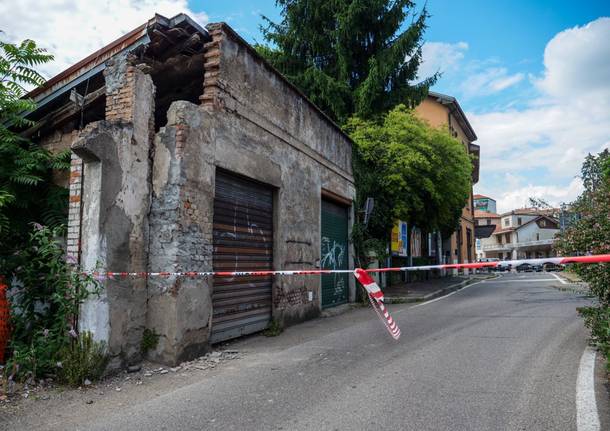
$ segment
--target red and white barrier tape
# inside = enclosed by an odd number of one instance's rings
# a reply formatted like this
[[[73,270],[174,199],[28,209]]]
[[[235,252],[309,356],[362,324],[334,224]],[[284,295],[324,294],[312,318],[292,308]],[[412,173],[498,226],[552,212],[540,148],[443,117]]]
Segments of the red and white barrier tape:
[[[267,276],[318,275],[340,273],[354,273],[355,277],[364,287],[370,302],[392,337],[397,341],[400,337],[401,333],[400,329],[389,313],[384,303],[384,297],[383,293],[377,284],[368,273],[379,272],[419,271],[437,269],[474,269],[516,266],[526,263],[536,265],[548,264],[595,263],[610,262],[610,254],[603,255],[543,258],[535,259],[526,259],[507,261],[485,262],[458,264],[430,265],[423,266],[379,268],[373,269],[337,270],[318,269],[314,270],[281,270],[247,271],[167,272],[109,272],[89,271],[82,274],[91,275],[99,279],[118,279],[135,277],[139,278],[160,277],[188,277],[192,278],[203,277],[232,277],[255,276]]]
[[[581,263],[585,264],[610,262],[610,254],[605,254],[601,255],[580,256],[564,257],[556,257],[499,261],[491,262],[482,262],[459,264],[449,264],[421,266],[403,267],[398,267],[371,269],[365,270],[368,272],[389,272],[412,271],[416,271],[438,269],[464,269],[499,268],[515,267],[525,263],[532,265],[554,264],[558,265],[562,265],[574,263]]]
[[[204,277],[231,277],[254,276],[267,276],[318,275],[340,273],[352,273],[354,270],[340,270],[316,269],[314,270],[274,270],[252,271],[215,271],[165,272],[119,272],[85,271],[82,275],[90,275],[102,279],[140,278],[159,277],[187,277],[191,278]],[[610,254],[599,255],[564,257],[556,257],[500,261],[457,264],[448,264],[402,267],[374,268],[362,270],[369,273],[374,272],[386,272],[417,271],[439,269],[473,269],[515,266],[525,263],[540,265],[548,263],[556,264],[585,263],[597,263],[610,262]]]
[[[397,341],[400,337],[401,333],[400,329],[393,318],[390,315],[383,301],[384,297],[382,292],[378,285],[366,271],[362,269],[356,269],[354,272],[356,279],[363,285],[367,292],[367,296],[373,308],[378,315],[392,337]]]

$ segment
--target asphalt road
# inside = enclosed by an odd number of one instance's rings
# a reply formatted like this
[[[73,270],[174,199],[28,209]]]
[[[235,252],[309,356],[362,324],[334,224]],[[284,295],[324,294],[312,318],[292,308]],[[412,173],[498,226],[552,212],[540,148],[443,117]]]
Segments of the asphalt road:
[[[577,294],[551,288],[559,282],[548,274],[506,274],[496,280],[481,282],[449,296],[420,306],[396,305],[389,308],[403,332],[399,342],[391,339],[370,309],[358,309],[337,317],[316,320],[291,328],[276,338],[253,337],[233,344],[231,348],[247,353],[236,364],[195,382],[155,393],[154,397],[125,404],[105,412],[55,425],[59,428],[102,430],[465,430],[576,430],[576,385],[579,362],[585,348],[587,335],[575,307],[588,304],[589,300]]]

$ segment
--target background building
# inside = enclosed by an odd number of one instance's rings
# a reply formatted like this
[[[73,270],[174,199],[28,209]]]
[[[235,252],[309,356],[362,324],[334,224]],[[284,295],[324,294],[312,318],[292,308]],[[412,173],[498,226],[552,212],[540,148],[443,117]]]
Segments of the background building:
[[[499,228],[501,216],[493,212],[488,212],[475,209],[475,227],[476,249],[476,256],[478,260],[486,257],[483,248],[485,245],[490,244],[493,240],[492,235],[495,230]],[[495,207],[495,201],[493,201]]]
[[[489,197],[479,194],[475,194],[473,197],[475,211],[480,211],[492,213],[497,213],[496,205],[496,201]]]
[[[495,224],[494,230],[489,237],[481,239],[481,257],[490,258],[498,258],[502,260],[549,257],[554,255],[552,247],[559,229],[559,221],[549,214],[554,212],[554,209],[544,209],[524,208],[505,213],[493,219],[499,223]],[[479,223],[490,218],[488,213],[486,218],[478,219]]]
[[[416,115],[427,122],[433,127],[447,127],[452,136],[462,142],[466,151],[473,156],[473,163],[472,184],[476,184],[479,179],[479,163],[480,147],[473,143],[477,137],[465,114],[454,97],[434,92],[430,92],[427,98],[415,108]],[[475,232],[473,196],[471,187],[470,195],[462,211],[461,217],[455,232],[451,237],[442,241],[442,252],[439,261],[445,263],[459,263],[472,262],[476,259],[475,240]],[[436,249],[432,245],[429,249]]]

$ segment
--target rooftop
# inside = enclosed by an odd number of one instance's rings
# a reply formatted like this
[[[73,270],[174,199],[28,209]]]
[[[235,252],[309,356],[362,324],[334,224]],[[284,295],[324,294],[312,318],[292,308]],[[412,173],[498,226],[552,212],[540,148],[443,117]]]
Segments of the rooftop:
[[[501,216],[499,214],[490,212],[477,210],[475,208],[474,217],[477,218],[500,218]]]
[[[472,197],[475,199],[488,199],[496,201],[495,200],[495,199],[489,197],[481,194],[476,194]]]
[[[441,104],[449,106],[449,110],[456,118],[462,129],[468,138],[472,143],[478,139],[474,130],[468,120],[460,105],[455,97],[436,92],[430,91],[428,96],[437,100]]]
[[[105,46],[48,80],[41,86],[31,91],[25,96],[34,99],[37,105],[35,110],[25,114],[28,118],[35,121],[52,119],[51,113],[57,110],[67,103],[74,92],[84,97],[96,87],[104,87],[102,73],[108,60],[120,53],[138,53],[137,57],[142,57],[144,52],[161,65],[163,58],[168,57],[166,51],[188,55],[197,54],[203,56],[200,52],[205,51],[205,44],[211,40],[208,30],[215,27],[221,27],[237,42],[243,45],[259,60],[291,88],[338,132],[345,136],[351,143],[351,138],[298,88],[257,53],[257,51],[235,32],[231,27],[224,23],[212,23],[203,28],[187,15],[181,13],[171,18],[167,18],[157,14],[151,19]],[[104,94],[103,88],[99,88],[99,96]],[[201,69],[201,80],[205,79]],[[197,83],[203,94],[202,85]]]
[[[502,213],[501,216],[518,215],[543,215],[547,216],[555,214],[561,210],[558,208],[519,208],[521,209],[516,209],[508,212]]]

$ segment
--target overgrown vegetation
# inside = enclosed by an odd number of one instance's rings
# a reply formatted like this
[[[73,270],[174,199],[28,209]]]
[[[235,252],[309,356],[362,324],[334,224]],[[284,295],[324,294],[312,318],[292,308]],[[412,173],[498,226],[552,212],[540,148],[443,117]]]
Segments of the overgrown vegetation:
[[[10,275],[16,266],[12,257],[14,250],[18,249],[27,239],[33,221],[55,227],[66,223],[68,192],[65,188],[55,186],[51,180],[52,169],[69,169],[70,158],[69,150],[55,155],[22,137],[18,131],[34,124],[23,115],[35,108],[35,103],[30,99],[22,97],[26,94],[26,86],[40,86],[45,80],[34,68],[39,65],[52,60],[53,56],[37,46],[34,41],[26,40],[17,45],[0,41],[0,245],[0,275]]]
[[[90,334],[77,334],[77,321],[80,304],[89,296],[98,292],[99,284],[90,277],[82,276],[67,263],[63,243],[67,212],[68,190],[54,184],[51,179],[53,170],[68,170],[70,162],[69,150],[58,154],[53,154],[22,136],[19,132],[35,124],[25,116],[36,107],[34,101],[25,97],[28,88],[43,85],[44,79],[34,68],[54,58],[29,39],[17,45],[0,41],[0,275],[5,275],[10,287],[10,316],[11,336],[8,347],[8,358],[3,377],[15,380],[53,375],[71,384],[80,384],[86,379],[94,379],[100,376],[105,364],[105,347],[93,340]]]
[[[606,150],[596,155],[590,155],[586,158],[581,170],[583,183],[585,190],[571,205],[570,211],[578,215],[577,220],[559,236],[556,246],[557,250],[564,255],[591,254],[610,254],[610,151]],[[601,264],[574,265],[573,269],[583,280],[589,284],[591,291],[597,298],[599,303],[595,306],[583,308],[579,310],[585,320],[585,324],[591,329],[592,341],[608,358],[608,368],[610,372],[610,264],[600,263]]]
[[[16,278],[9,280],[11,299],[11,309],[10,314],[11,336],[8,348],[9,357],[5,369],[6,376],[16,380],[30,377],[40,377],[52,375],[66,378],[70,384],[76,377],[84,375],[88,378],[98,376],[97,367],[103,347],[95,344],[88,335],[77,333],[77,320],[80,306],[89,296],[99,294],[100,284],[93,278],[75,271],[65,259],[63,244],[63,228],[49,228],[37,225],[32,232],[26,245],[13,256],[18,263]],[[86,362],[78,363],[77,357],[85,358]],[[90,365],[95,367],[87,370]]]
[[[268,27],[260,29],[270,46],[257,45],[257,50],[334,120],[343,125],[353,114],[363,118],[371,118],[386,112],[399,103],[413,108],[427,96],[429,87],[437,80],[437,74],[420,80],[417,74],[422,58],[421,48],[428,15],[425,6],[419,13],[415,9],[415,2],[408,0],[332,0],[277,0],[276,4],[281,8],[281,22],[275,23],[265,17]]]
[[[423,229],[437,230],[446,235],[454,230],[471,188],[472,163],[461,142],[451,136],[447,130],[433,128],[417,118],[405,105],[399,105],[379,120],[363,120],[353,117],[345,128],[356,144],[354,154],[354,171],[357,187],[356,206],[362,207],[367,197],[375,196],[375,206],[367,227],[357,222],[353,229],[354,244],[361,263],[365,265],[371,249],[378,256],[383,256],[389,232],[396,219],[407,220]]]
[[[58,371],[57,373],[59,380],[73,386],[79,386],[85,384],[87,380],[92,381],[98,380],[103,374],[108,363],[108,358],[105,343],[101,342],[96,342],[90,332],[82,332],[77,338],[62,349],[59,353]]]

